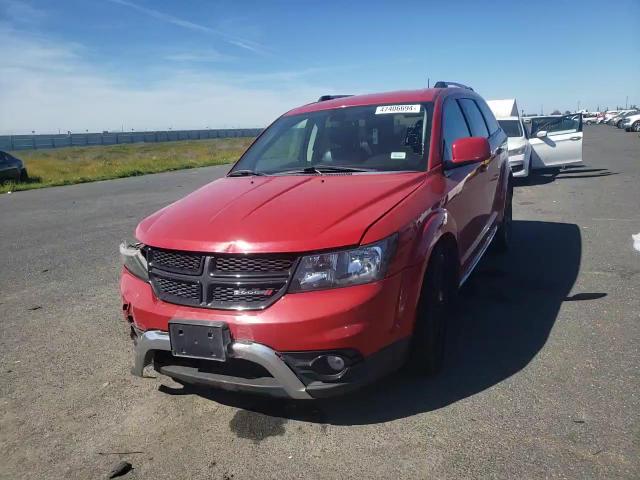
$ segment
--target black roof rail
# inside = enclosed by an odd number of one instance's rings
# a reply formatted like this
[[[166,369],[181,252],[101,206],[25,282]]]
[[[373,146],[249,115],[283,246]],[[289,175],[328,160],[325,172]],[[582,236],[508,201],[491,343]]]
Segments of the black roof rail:
[[[473,88],[463,84],[455,82],[439,81],[434,84],[434,88],[452,88],[450,87],[468,89],[472,91],[473,91]]]
[[[335,99],[349,97],[354,95],[322,95],[318,100],[318,102],[321,102]]]

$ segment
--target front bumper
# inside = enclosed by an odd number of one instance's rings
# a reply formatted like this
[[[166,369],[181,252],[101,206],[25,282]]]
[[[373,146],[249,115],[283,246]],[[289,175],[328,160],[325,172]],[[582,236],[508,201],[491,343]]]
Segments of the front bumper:
[[[239,311],[205,309],[171,304],[156,298],[149,284],[123,270],[121,278],[123,313],[130,327],[135,346],[135,365],[132,372],[140,377],[145,366],[152,364],[157,371],[184,383],[202,384],[230,390],[237,390],[298,399],[324,397],[347,393],[398,369],[404,361],[411,332],[422,272],[418,264],[377,282],[349,287],[285,295],[267,309]],[[187,319],[194,321],[220,322],[228,326],[231,342],[227,347],[227,361],[195,360],[172,356],[168,331],[170,322],[175,319]],[[310,367],[314,355],[326,355],[342,351],[351,360],[344,373],[331,378],[314,373]]]
[[[170,335],[166,332],[151,330],[135,336],[135,359],[132,374],[142,377],[145,366],[152,364],[157,371],[182,383],[199,384],[235,391],[242,391],[303,400],[304,399],[320,398],[347,393],[373,381],[399,368],[404,361],[408,348],[408,340],[399,341],[365,359],[361,360],[349,367],[337,378],[326,381],[310,379],[301,362],[296,363],[294,354],[280,353],[260,343],[234,341],[228,347],[229,359],[225,362],[185,359],[171,356]],[[225,372],[226,364],[239,361],[263,369],[265,374],[246,374]]]
[[[246,379],[202,371],[197,368],[178,364],[164,364],[158,367],[160,372],[178,380],[184,381],[188,383],[198,383],[212,385],[228,389],[255,391],[277,395],[282,391],[288,396],[295,399],[308,399],[312,397],[305,391],[305,386],[287,366],[275,351],[266,346],[255,343],[246,343],[234,342],[229,347],[229,353],[232,358],[246,360],[261,366],[271,374],[271,381],[266,377],[255,379]],[[135,346],[135,361],[132,373],[137,376],[142,376],[144,367],[152,362],[159,351],[171,351],[170,339],[167,332],[155,331],[147,331],[138,337]]]
[[[516,155],[510,155],[508,163],[510,168],[512,172],[513,177],[527,177],[529,174],[530,164],[527,152]]]

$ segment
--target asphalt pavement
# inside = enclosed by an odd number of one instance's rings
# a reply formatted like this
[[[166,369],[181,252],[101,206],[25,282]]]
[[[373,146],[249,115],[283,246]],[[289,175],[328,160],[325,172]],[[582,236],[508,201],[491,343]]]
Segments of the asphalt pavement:
[[[122,318],[118,293],[118,241],[131,236],[138,220],[225,173],[228,167],[215,167],[0,195],[0,478],[104,478],[119,460],[130,461],[134,469],[123,478],[139,479],[366,478],[640,478],[640,252],[633,250],[631,235],[640,232],[640,137],[602,125],[585,128],[584,167],[534,176],[529,184],[516,187],[514,201],[514,248],[506,257],[487,257],[463,289],[456,320],[452,322],[446,369],[438,378],[426,380],[398,374],[349,397],[319,402],[293,402],[181,387],[165,377],[137,378],[129,375],[133,350]]]

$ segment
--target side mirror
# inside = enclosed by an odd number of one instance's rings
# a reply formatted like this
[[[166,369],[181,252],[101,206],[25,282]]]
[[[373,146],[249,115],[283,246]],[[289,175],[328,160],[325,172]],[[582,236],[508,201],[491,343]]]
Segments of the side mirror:
[[[467,137],[465,138],[461,138],[453,142],[452,149],[452,156],[451,163],[455,166],[484,161],[491,156],[489,141],[483,137]]]
[[[547,137],[548,132],[545,130],[541,130],[536,133],[536,137],[539,138],[543,138]]]

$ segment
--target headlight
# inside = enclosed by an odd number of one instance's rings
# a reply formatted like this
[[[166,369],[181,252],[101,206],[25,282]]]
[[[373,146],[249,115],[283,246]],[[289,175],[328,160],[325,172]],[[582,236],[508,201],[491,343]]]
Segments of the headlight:
[[[511,150],[508,151],[509,156],[515,155],[519,155],[524,153],[526,149],[526,146],[524,145],[515,149]]]
[[[145,281],[149,281],[147,261],[143,249],[144,245],[138,242],[122,242],[119,247],[122,263],[129,272],[135,276]]]
[[[302,257],[292,280],[289,291],[296,292],[335,288],[368,283],[376,281],[384,277],[391,259],[396,249],[397,233],[379,242],[352,249],[335,252],[310,255]]]

